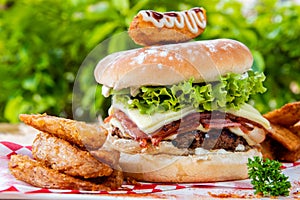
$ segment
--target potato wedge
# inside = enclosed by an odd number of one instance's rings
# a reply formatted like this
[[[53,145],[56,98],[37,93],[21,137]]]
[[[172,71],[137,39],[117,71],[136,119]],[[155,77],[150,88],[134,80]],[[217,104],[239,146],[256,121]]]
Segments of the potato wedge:
[[[264,158],[265,158],[282,161],[285,162],[293,162],[297,161],[300,157],[300,148],[295,151],[291,151],[286,148],[281,144],[269,136],[267,136],[266,140],[261,143],[262,149],[262,153]]]
[[[299,138],[300,136],[300,121],[298,121],[298,122],[289,128],[292,132],[298,135]]]
[[[281,126],[289,127],[293,125],[299,121],[300,117],[300,102],[292,102],[294,103],[290,103],[286,104],[280,108],[267,113],[263,115],[264,117],[274,124],[283,125]]]
[[[289,150],[292,151],[294,151],[300,148],[300,138],[295,134],[288,129],[282,126],[272,123],[271,124],[271,129],[268,130],[268,132],[269,136],[280,143]]]
[[[103,181],[102,183],[97,183],[90,181],[87,179],[81,179],[77,177],[73,177],[65,174],[53,169],[49,168],[38,162],[24,155],[13,155],[9,162],[9,170],[16,178],[34,186],[43,188],[60,189],[85,190],[97,191],[101,190],[105,191],[109,191],[112,189],[108,186],[114,186],[113,180],[108,180],[108,182]],[[115,185],[115,189],[120,185]]]
[[[65,140],[80,147],[84,149],[91,150],[96,150],[102,147],[102,146],[106,140],[107,134],[107,130],[100,126],[101,125],[88,124],[84,122],[77,121],[69,119],[62,118],[45,114],[21,114],[19,117],[21,121],[22,121],[26,124],[35,128],[38,130],[49,133],[55,136]]]
[[[276,156],[277,160],[285,161],[290,162],[294,162],[298,160],[299,160],[300,156],[300,149],[299,149],[295,151],[289,151],[285,149],[282,149],[275,154],[277,154]]]

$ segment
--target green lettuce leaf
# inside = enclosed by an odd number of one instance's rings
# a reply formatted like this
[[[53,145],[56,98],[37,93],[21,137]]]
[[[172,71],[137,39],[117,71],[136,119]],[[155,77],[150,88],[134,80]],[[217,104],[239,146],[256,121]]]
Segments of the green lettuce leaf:
[[[134,108],[139,110],[141,114],[152,114],[156,112],[164,112],[170,110],[177,111],[185,107],[193,106],[198,112],[215,110],[229,108],[239,109],[240,106],[249,100],[250,95],[266,92],[266,88],[262,84],[265,79],[265,77],[263,73],[248,71],[248,73],[243,75],[231,73],[223,77],[218,81],[206,84],[204,83],[193,83],[193,79],[174,85],[165,87],[163,86],[156,87],[148,86],[142,86],[139,93],[134,97],[130,96],[130,94],[115,94],[116,100],[121,102],[130,108]]]

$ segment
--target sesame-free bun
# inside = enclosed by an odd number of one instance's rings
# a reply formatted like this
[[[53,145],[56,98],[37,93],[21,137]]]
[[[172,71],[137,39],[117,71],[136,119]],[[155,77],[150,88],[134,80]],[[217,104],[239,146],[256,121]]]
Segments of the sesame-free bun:
[[[257,155],[261,157],[261,153],[256,149],[252,149],[246,152],[222,153],[218,153],[206,155],[199,155],[179,156],[164,154],[151,155],[149,154],[127,154],[121,153],[120,161],[120,165],[124,173],[125,177],[129,177],[138,181],[161,182],[177,182],[175,183],[184,182],[207,182],[224,181],[244,179],[248,178],[248,173],[247,166],[248,158],[252,158]]]
[[[111,88],[117,90],[130,87],[135,88],[147,85],[155,86],[164,85],[171,85],[194,78],[194,82],[208,82],[217,80],[221,76],[225,75],[230,72],[241,74],[247,71],[251,68],[253,61],[252,55],[248,48],[243,44],[237,41],[229,39],[214,39],[216,40],[195,41],[191,42],[147,47],[113,53],[100,60],[95,69],[94,75],[97,82]]]

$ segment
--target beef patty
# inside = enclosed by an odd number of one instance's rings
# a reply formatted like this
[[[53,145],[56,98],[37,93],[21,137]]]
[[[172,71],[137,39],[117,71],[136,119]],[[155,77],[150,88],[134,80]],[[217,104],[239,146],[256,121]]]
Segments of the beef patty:
[[[244,149],[238,151],[246,151],[250,149],[251,149],[246,140],[242,137],[235,134],[231,132],[227,129],[220,130],[216,129],[213,129],[208,132],[203,132],[199,130],[190,131],[185,133],[177,134],[175,139],[171,140],[170,140],[173,145],[178,148],[185,149],[183,148],[190,149],[195,149],[200,147],[208,150],[215,149],[223,149],[227,151],[235,151],[238,146],[239,145],[243,145]],[[123,138],[123,137],[119,129],[120,128],[114,127],[112,133],[113,136],[117,136],[121,138]]]
[[[238,146],[238,145],[242,145],[245,147],[243,151],[246,151],[251,148],[243,137],[237,135],[231,132],[227,129],[220,130],[214,129],[206,133],[198,130],[188,132],[180,134],[179,133],[173,141],[172,139],[172,143],[175,147],[180,148],[184,148],[193,149],[198,148],[200,147],[208,150],[215,149],[224,149],[227,151],[235,151]]]

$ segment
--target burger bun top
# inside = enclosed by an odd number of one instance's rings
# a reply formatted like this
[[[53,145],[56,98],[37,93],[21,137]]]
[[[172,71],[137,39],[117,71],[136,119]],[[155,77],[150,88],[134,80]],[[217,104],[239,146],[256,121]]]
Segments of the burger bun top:
[[[157,86],[172,85],[180,82],[189,80],[193,78],[195,82],[209,82],[218,80],[220,76],[224,76],[228,73],[236,73],[241,74],[247,71],[251,68],[253,62],[253,58],[249,49],[243,43],[230,39],[217,39],[211,40],[196,41],[184,43],[172,44],[139,48],[115,53],[111,54],[100,60],[95,69],[94,74],[96,81],[104,86],[118,90],[125,88],[138,88],[142,86]]]

